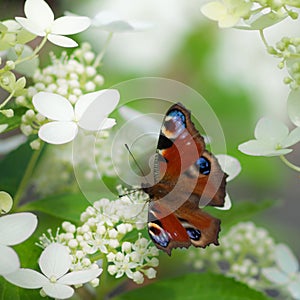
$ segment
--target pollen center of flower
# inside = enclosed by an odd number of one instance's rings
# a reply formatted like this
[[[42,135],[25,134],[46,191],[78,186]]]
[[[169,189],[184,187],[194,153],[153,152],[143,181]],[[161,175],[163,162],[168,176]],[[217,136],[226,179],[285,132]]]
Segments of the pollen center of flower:
[[[275,147],[276,150],[278,150],[282,149],[282,145],[279,143],[277,143]]]
[[[52,275],[49,279],[51,283],[56,283],[57,281],[56,277]]]

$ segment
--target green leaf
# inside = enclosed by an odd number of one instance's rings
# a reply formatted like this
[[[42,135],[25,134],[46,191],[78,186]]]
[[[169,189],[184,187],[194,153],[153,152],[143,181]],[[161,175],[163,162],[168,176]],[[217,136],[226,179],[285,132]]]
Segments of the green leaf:
[[[80,215],[90,204],[82,194],[67,194],[63,195],[60,195],[48,197],[43,199],[31,202],[19,208],[23,211],[36,211],[43,212],[51,216],[57,217],[63,220],[68,220],[74,222],[78,222],[80,219]]]
[[[223,211],[210,207],[206,207],[205,210],[210,212],[214,217],[221,219],[222,223],[222,231],[224,228],[227,229],[233,225],[239,222],[249,220],[254,215],[259,213],[269,208],[277,202],[269,200],[264,200],[259,202],[253,202],[247,201],[236,203],[233,202],[233,205],[231,209],[227,211]]]
[[[28,142],[11,152],[7,155],[0,161],[0,190],[6,191],[12,195],[14,195],[17,189],[24,174],[24,170],[25,170],[30,159],[33,151],[30,147]],[[9,119],[6,120],[9,121]],[[0,119],[1,121],[1,116]]]
[[[36,290],[23,289],[13,285],[6,281],[4,278],[0,277],[0,300],[40,300],[41,296],[38,289]],[[51,299],[47,297],[42,299]]]
[[[10,118],[7,117],[2,114],[0,114],[0,124],[8,124],[8,127],[2,132],[7,132],[12,130],[20,126],[21,122],[21,118],[24,113],[26,112],[27,108],[23,107],[18,107],[20,108],[14,108],[14,116]]]
[[[153,300],[153,294],[160,299],[169,300],[183,300],[181,299],[192,300],[196,299],[199,300],[217,299],[228,300],[264,300],[271,299],[259,292],[251,289],[244,284],[238,282],[231,278],[227,278],[221,275],[211,274],[206,273],[198,274],[194,273],[153,283],[141,288],[139,288],[121,295],[113,299],[120,300]]]

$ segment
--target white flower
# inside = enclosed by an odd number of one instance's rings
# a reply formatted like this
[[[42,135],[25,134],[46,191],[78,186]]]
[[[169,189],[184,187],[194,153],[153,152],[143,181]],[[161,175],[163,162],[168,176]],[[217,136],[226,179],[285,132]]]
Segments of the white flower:
[[[52,144],[63,144],[72,141],[76,136],[78,132],[78,126],[89,131],[96,131],[110,128],[115,125],[115,120],[107,117],[109,113],[111,113],[118,103],[120,95],[117,90],[109,89],[95,92],[80,96],[73,110],[73,107],[67,99],[60,95],[46,92],[37,93],[33,98],[33,103],[37,111],[49,119],[53,120],[53,122],[42,125],[38,132],[40,139]]]
[[[249,155],[258,156],[277,156],[284,155],[289,153],[293,150],[287,148],[291,146],[300,141],[300,127],[296,128],[290,132],[287,126],[283,123],[277,120],[271,119],[266,117],[262,117],[258,122],[255,129],[255,140],[251,140],[239,145],[238,149],[242,152]]]
[[[12,207],[13,203],[12,197],[8,193],[4,191],[0,191],[0,214],[4,214],[10,211]]]
[[[231,156],[223,154],[218,154],[220,155],[216,155],[216,157],[221,167],[221,168],[228,176],[226,179],[227,182],[232,180],[239,174],[241,170],[241,166],[238,160],[235,158]],[[221,210],[228,210],[230,209],[232,205],[231,200],[228,194],[229,193],[226,193],[224,206],[222,207],[214,207]]]
[[[289,116],[291,121],[297,126],[300,127],[300,88],[296,89],[298,90],[292,90],[289,95],[287,103],[287,107]]]
[[[23,288],[34,289],[41,288],[45,294],[53,298],[62,299],[70,298],[74,294],[74,289],[69,285],[79,285],[91,281],[100,275],[103,269],[92,269],[67,273],[71,266],[71,258],[67,247],[57,243],[52,243],[42,253],[39,260],[39,265],[42,273],[29,269],[20,269],[13,273],[5,276],[5,279],[13,284]]]
[[[277,267],[266,268],[262,269],[263,275],[270,281],[276,284],[276,285],[280,285],[285,286],[290,293],[294,299],[300,299],[300,279],[299,264],[296,258],[292,252],[286,245],[282,244],[277,244],[275,250],[275,259]]]
[[[47,37],[48,40],[54,44],[64,47],[75,47],[78,45],[73,39],[63,36],[82,32],[90,26],[90,19],[86,17],[68,16],[61,17],[55,20],[53,12],[46,2],[42,0],[27,0],[24,6],[24,10],[26,18],[22,17],[16,17],[16,20],[28,31],[38,36]]]
[[[139,31],[149,29],[151,26],[151,24],[143,22],[133,21],[122,20],[116,13],[112,11],[106,10],[107,11],[102,11],[97,14],[96,15],[92,20],[92,26],[106,31],[113,32]]]
[[[37,225],[37,217],[30,213],[17,213],[15,214],[7,215],[0,218],[0,275],[5,275],[11,273],[15,271],[19,268],[20,264],[19,259],[17,253],[13,249],[7,246],[17,245],[22,242],[32,235]]]
[[[220,28],[225,28],[232,27],[238,23],[241,18],[245,17],[249,14],[252,4],[251,2],[247,2],[243,0],[225,0],[221,1],[216,1],[210,2],[205,5],[201,8],[201,12],[207,17],[212,20],[217,21]]]

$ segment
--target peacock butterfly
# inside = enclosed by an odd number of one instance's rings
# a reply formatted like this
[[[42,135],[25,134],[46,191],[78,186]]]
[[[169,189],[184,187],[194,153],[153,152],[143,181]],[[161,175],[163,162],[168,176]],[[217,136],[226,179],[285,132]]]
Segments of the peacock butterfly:
[[[151,186],[147,183],[142,184],[142,190],[149,195],[148,228],[149,236],[157,247],[170,255],[173,248],[194,246],[203,248],[212,243],[218,245],[218,236],[220,229],[220,220],[203,211],[199,206],[204,200],[206,205],[222,207],[224,204],[226,179],[227,175],[222,170],[215,157],[205,149],[205,143],[203,138],[192,123],[190,112],[182,104],[178,103],[171,106],[165,116],[160,132],[154,165],[154,185]]]

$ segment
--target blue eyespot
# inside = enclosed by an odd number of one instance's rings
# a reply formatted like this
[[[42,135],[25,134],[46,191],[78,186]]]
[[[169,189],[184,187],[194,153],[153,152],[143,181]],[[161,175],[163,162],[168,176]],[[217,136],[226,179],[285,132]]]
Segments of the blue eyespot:
[[[209,175],[211,169],[211,165],[210,163],[205,157],[201,156],[196,162],[196,164],[199,168],[199,172],[204,175]]]
[[[186,120],[184,115],[181,111],[177,110],[173,110],[169,112],[168,116],[170,116],[176,119],[177,122],[177,119],[180,123],[184,124],[185,128],[186,126]]]
[[[192,228],[186,228],[186,230],[190,238],[191,239],[197,241],[199,241],[201,237],[201,233],[198,229]]]

